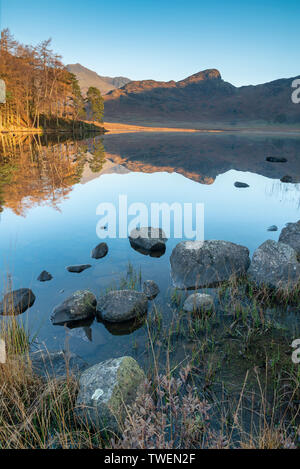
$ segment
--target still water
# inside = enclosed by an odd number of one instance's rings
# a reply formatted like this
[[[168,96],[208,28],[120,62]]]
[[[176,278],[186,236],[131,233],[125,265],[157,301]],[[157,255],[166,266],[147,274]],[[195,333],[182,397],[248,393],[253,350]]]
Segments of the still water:
[[[300,220],[300,137],[287,137],[211,134],[140,134],[108,135],[77,140],[59,137],[48,139],[33,136],[3,137],[0,148],[0,256],[1,290],[5,291],[9,284],[15,288],[30,287],[36,295],[35,305],[22,316],[33,335],[37,335],[39,344],[45,344],[49,350],[56,350],[66,346],[66,339],[70,348],[92,364],[110,358],[133,353],[133,348],[143,354],[144,327],[127,335],[115,329],[112,334],[104,325],[96,322],[88,328],[78,328],[71,331],[59,326],[51,326],[50,317],[53,308],[78,289],[89,289],[98,296],[108,288],[119,285],[131,265],[136,272],[142,273],[142,280],[156,280],[161,291],[154,304],[162,311],[167,323],[169,299],[172,292],[169,258],[172,250],[181,239],[168,239],[166,253],[160,258],[145,256],[132,249],[127,239],[107,239],[109,253],[105,258],[98,260],[91,259],[91,250],[100,242],[95,230],[100,217],[95,212],[99,203],[108,202],[118,205],[119,194],[127,195],[128,203],[143,202],[149,207],[151,202],[203,203],[205,212],[205,239],[223,239],[247,246],[251,252],[268,238],[277,240],[281,229],[288,222]],[[67,265],[91,263],[93,267],[79,274],[66,272]],[[50,282],[41,283],[36,280],[42,270],[48,270],[54,277]],[[288,163],[267,163],[266,156],[285,156]],[[234,186],[235,181],[246,182],[251,187],[240,190]],[[279,182],[284,175],[292,176],[294,182],[290,184]],[[267,232],[269,225],[276,225],[279,232]]]

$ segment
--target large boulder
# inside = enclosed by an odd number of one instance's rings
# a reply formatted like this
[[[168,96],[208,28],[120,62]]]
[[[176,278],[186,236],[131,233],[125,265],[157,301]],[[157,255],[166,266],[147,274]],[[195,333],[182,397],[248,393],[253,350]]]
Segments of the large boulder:
[[[51,318],[53,325],[62,325],[71,322],[86,320],[94,317],[96,312],[96,308],[97,302],[96,297],[89,290],[84,290],[75,292],[62,303],[54,308]]]
[[[161,228],[143,227],[132,230],[129,236],[129,240],[132,247],[142,253],[148,255],[163,254],[166,249],[166,244],[167,238],[164,232]]]
[[[300,219],[298,222],[294,223],[288,223],[285,228],[282,229],[279,239],[279,243],[280,242],[290,245],[297,253],[299,257],[300,255]]]
[[[249,252],[248,248],[226,241],[210,240],[212,241],[188,241],[180,242],[173,250],[170,258],[171,268],[171,274],[174,286],[181,289],[191,289],[215,286],[227,280],[233,275],[244,275],[250,264]]]
[[[34,304],[36,298],[34,294],[30,289],[26,288],[22,288],[8,293],[4,296],[3,300],[0,304],[0,315],[18,315],[24,312]]]
[[[292,247],[286,244],[272,240],[267,240],[254,252],[251,265],[248,271],[248,278],[259,287],[266,287],[272,289],[276,289],[279,291],[288,292],[292,291],[299,282],[300,278],[300,264],[297,259],[297,253]]]
[[[200,293],[196,293],[189,295],[187,299],[185,301],[183,306],[183,310],[189,312],[194,313],[198,313],[210,311],[213,309],[214,305],[214,301],[212,296],[208,294]]]
[[[60,351],[50,352],[46,350],[38,350],[30,355],[33,371],[38,375],[44,378],[64,378],[68,375],[79,376],[89,365],[82,358],[71,352]]]
[[[120,431],[120,426],[124,421],[126,414],[126,407],[135,400],[138,388],[145,379],[145,374],[136,361],[131,357],[123,357],[115,359],[111,359],[93,366],[84,371],[80,378],[79,385],[79,390],[75,410],[76,415],[84,424],[102,431],[107,430],[117,433]]]
[[[139,318],[147,314],[148,302],[147,296],[143,293],[132,290],[117,290],[109,292],[99,299],[97,306],[97,317],[103,321],[115,323],[132,320],[132,319]]]

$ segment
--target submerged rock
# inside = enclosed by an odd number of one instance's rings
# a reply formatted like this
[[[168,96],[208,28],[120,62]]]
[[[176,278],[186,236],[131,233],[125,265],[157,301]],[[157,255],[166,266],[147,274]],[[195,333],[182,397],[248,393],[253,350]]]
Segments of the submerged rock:
[[[275,232],[278,231],[278,227],[275,225],[270,225],[272,226],[268,227],[267,231],[271,232]]]
[[[96,298],[91,292],[87,290],[79,291],[74,293],[61,304],[55,307],[51,316],[51,320],[54,325],[62,325],[68,323],[72,323],[75,321],[80,321],[89,319],[94,317],[96,312],[96,307],[97,303]]]
[[[151,251],[147,250],[144,249],[137,246],[132,243],[130,243],[132,248],[137,252],[143,255],[152,257],[153,258],[158,258],[162,257],[165,253],[166,249],[166,246],[160,250]]]
[[[37,280],[41,282],[44,282],[49,281],[53,278],[51,274],[48,272],[44,270],[44,272],[43,270],[39,276],[38,276]]]
[[[246,188],[250,187],[247,183],[241,182],[235,182],[234,185],[235,187],[240,188]]]
[[[143,287],[143,291],[149,300],[151,300],[153,299],[159,294],[160,290],[158,286],[155,282],[151,280],[148,280],[144,282]]]
[[[200,293],[194,293],[196,294],[191,294],[185,301],[183,307],[184,310],[188,312],[206,312],[212,310],[214,305],[214,301],[212,296],[208,294]]]
[[[300,219],[298,222],[294,223],[288,223],[285,228],[283,228],[280,234],[279,241],[280,242],[287,244],[290,246],[297,252],[298,256],[300,256]]]
[[[267,162],[278,163],[286,163],[287,161],[287,159],[283,157],[267,157],[266,160]]]
[[[94,317],[80,321],[68,322],[67,325],[66,329],[66,333],[71,336],[82,340],[86,342],[92,342],[92,330],[91,326],[94,321]]]
[[[293,182],[293,178],[291,176],[287,175],[284,176],[279,180],[283,183],[291,183]]]
[[[226,241],[210,240],[212,241],[188,241],[180,242],[173,250],[170,258],[171,268],[171,274],[174,286],[183,289],[194,289],[204,287],[214,286],[228,280],[231,275],[244,275],[250,264],[249,252],[248,248]]]
[[[100,320],[105,327],[107,331],[111,334],[115,336],[120,336],[129,335],[144,326],[146,319],[146,315],[127,321],[115,323],[103,321]]]
[[[36,298],[34,294],[31,289],[25,288],[20,288],[22,289],[15,290],[6,294],[0,304],[0,315],[18,315],[23,313],[34,304]]]
[[[80,378],[79,385],[79,391],[76,403],[75,412],[77,417],[84,423],[101,431],[106,430],[118,433],[126,415],[126,406],[130,405],[135,399],[139,386],[145,381],[145,374],[136,361],[131,357],[122,357],[115,359],[111,359],[93,366],[84,371]]]
[[[148,300],[145,294],[143,293],[132,290],[117,290],[115,291],[111,291],[98,300],[97,311],[97,317],[101,320],[108,322],[116,323],[126,321],[146,315],[148,306]]]
[[[108,252],[108,245],[104,242],[103,242],[99,244],[92,250],[91,257],[95,259],[100,259],[106,256]]]
[[[85,270],[91,267],[91,265],[89,264],[83,264],[81,265],[77,265],[69,266],[66,268],[69,272],[76,273],[80,273]]]
[[[40,351],[34,352],[30,355],[33,371],[38,375],[45,378],[51,377],[52,378],[63,378],[70,374],[77,376],[89,366],[85,361],[75,354],[71,352],[67,352],[61,351],[50,352],[46,350],[38,350]]]
[[[288,292],[292,291],[300,280],[300,264],[297,259],[297,252],[290,246],[281,242],[277,242],[272,240],[267,240],[254,252],[251,265],[248,271],[248,279],[258,286],[263,288],[264,286],[271,289],[275,289],[279,291]]]
[[[143,227],[132,230],[129,236],[129,240],[132,247],[142,253],[148,255],[155,253],[164,253],[166,249],[166,244],[167,239],[164,232],[161,228]]]

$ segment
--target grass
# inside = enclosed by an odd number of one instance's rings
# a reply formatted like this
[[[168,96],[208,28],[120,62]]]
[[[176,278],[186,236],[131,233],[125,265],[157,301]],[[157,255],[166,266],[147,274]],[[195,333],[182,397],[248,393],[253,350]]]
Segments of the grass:
[[[20,319],[10,316],[1,321],[1,337],[6,343],[7,363],[0,366],[0,448],[110,448],[114,449],[155,448],[254,448],[267,449],[300,447],[300,367],[292,362],[290,345],[298,330],[292,331],[280,324],[280,312],[290,303],[276,304],[273,297],[256,291],[243,279],[232,279],[216,291],[214,311],[208,315],[183,312],[182,305],[188,292],[172,290],[168,298],[169,310],[164,309],[154,300],[145,324],[133,334],[131,353],[147,372],[147,380],[138,393],[136,401],[126,409],[126,418],[122,425],[120,435],[104,435],[76,420],[74,411],[78,386],[78,380],[68,372],[66,379],[42,378],[35,375],[31,365],[29,352],[32,339]],[[125,277],[120,279],[119,288],[142,289],[142,275],[129,264]]]

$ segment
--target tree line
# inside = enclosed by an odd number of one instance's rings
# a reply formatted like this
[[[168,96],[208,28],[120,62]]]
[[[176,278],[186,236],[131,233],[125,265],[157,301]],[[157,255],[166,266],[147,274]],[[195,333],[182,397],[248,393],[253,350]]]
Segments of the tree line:
[[[86,119],[103,122],[104,104],[100,91],[95,88],[89,89],[85,100],[82,94],[76,76],[68,71],[62,62],[61,56],[54,52],[51,48],[51,39],[45,40],[35,46],[20,44],[13,36],[7,28],[1,32],[0,47],[0,78],[6,82],[6,104],[0,104],[0,129],[11,129],[23,127],[27,128],[52,127],[61,128],[67,123],[77,123]]]

